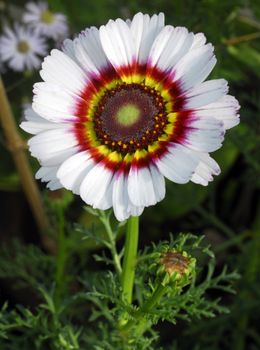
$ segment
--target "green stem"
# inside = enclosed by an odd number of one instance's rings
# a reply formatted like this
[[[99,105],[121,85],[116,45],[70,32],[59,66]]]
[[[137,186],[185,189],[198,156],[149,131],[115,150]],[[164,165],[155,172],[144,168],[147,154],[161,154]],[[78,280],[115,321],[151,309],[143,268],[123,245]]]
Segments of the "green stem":
[[[167,289],[167,286],[163,285],[160,283],[157,287],[152,295],[144,304],[142,308],[143,313],[144,312],[147,312],[151,310],[160,300],[163,295]]]
[[[136,262],[137,253],[138,245],[139,221],[139,217],[131,217],[128,219],[127,226],[126,239],[124,256],[122,276],[122,296],[124,300],[130,304],[132,303],[132,298],[134,282]]]
[[[65,230],[64,213],[62,208],[58,206],[58,250],[56,262],[56,271],[55,280],[56,284],[55,293],[55,301],[56,305],[59,305],[60,299],[62,292],[64,284],[64,277],[66,258],[66,251]]]
[[[160,283],[154,291],[150,298],[146,301],[142,307],[133,315],[134,319],[130,321],[122,328],[122,332],[127,332],[130,330],[135,326],[135,334],[137,335],[141,335],[149,325],[145,317],[144,318],[144,313],[146,313],[152,310],[155,305],[160,301],[163,295],[166,291],[167,290],[167,286],[163,285]]]
[[[115,268],[119,276],[120,276],[122,272],[121,261],[120,263],[120,258],[117,252],[116,245],[115,235],[111,227],[109,220],[105,214],[104,211],[100,211],[100,219],[104,226],[108,237],[109,243],[109,247],[112,255]]]

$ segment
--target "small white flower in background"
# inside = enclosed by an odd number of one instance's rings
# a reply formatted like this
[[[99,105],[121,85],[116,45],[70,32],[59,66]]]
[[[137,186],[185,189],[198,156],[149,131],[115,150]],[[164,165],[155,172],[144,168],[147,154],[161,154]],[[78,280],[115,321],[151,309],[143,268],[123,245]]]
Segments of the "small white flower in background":
[[[45,35],[47,37],[57,40],[63,39],[67,36],[68,32],[68,27],[67,20],[66,16],[60,13],[54,13],[49,10],[47,3],[43,2],[36,3],[30,2],[26,6],[26,11],[23,17],[23,22],[35,30],[39,34]]]
[[[0,36],[0,61],[5,62],[7,66],[15,71],[23,71],[27,69],[30,70],[39,68],[41,63],[39,56],[45,56],[47,53],[47,46],[44,38],[40,37],[39,35],[24,27],[16,25],[13,31],[10,27],[5,27],[3,31],[3,35]]]

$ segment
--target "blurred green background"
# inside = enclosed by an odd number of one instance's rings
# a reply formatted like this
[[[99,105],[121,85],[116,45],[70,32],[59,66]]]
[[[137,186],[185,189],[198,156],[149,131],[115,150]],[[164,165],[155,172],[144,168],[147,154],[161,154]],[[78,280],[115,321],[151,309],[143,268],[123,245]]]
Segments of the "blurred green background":
[[[213,319],[189,324],[179,323],[176,327],[166,324],[161,329],[163,348],[173,349],[173,341],[177,339],[180,349],[214,349],[255,350],[260,348],[260,198],[259,194],[260,180],[260,95],[259,91],[260,65],[260,2],[240,0],[221,1],[217,0],[184,0],[124,1],[108,0],[84,1],[54,0],[49,2],[51,10],[66,14],[69,21],[71,36],[92,25],[98,26],[105,23],[111,18],[129,18],[137,12],[153,13],[164,12],[166,16],[166,23],[176,26],[186,26],[191,32],[204,32],[208,40],[214,44],[218,62],[210,78],[224,78],[229,81],[230,93],[237,98],[241,106],[241,124],[227,132],[223,147],[212,155],[220,165],[222,172],[207,188],[192,183],[185,185],[167,184],[167,194],[165,199],[155,207],[146,209],[141,219],[141,246],[167,238],[170,232],[191,232],[199,235],[204,234],[216,253],[218,269],[227,264],[231,270],[236,268],[242,277],[235,287],[237,295],[227,298],[220,293],[230,310],[230,314]],[[0,228],[2,245],[6,248],[13,238],[17,238],[25,244],[41,245],[36,226],[24,195],[1,129],[0,130]],[[37,72],[26,76],[7,71],[3,77],[18,124],[22,117],[22,104],[31,100],[33,83],[40,79]],[[1,301],[9,300],[12,306],[17,303],[35,305],[38,301],[30,292],[13,288],[14,276],[8,276],[4,261],[5,255],[0,253]],[[25,1],[0,1],[0,18],[3,25],[12,14],[19,17],[19,13],[24,5]],[[80,198],[74,198],[67,212],[67,220],[83,222],[90,226],[90,217],[82,209]],[[38,167],[37,161],[30,159],[34,173]],[[46,189],[39,183],[47,198]],[[22,132],[24,139],[29,136]]]

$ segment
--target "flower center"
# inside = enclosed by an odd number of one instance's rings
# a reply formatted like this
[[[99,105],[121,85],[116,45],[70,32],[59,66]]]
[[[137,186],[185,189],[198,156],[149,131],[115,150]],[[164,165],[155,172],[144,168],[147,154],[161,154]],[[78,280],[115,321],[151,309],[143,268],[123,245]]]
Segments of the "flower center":
[[[40,17],[41,21],[47,24],[49,24],[53,22],[54,21],[54,17],[53,13],[48,10],[46,10],[42,12],[41,17],[41,19]]]
[[[165,103],[161,95],[156,89],[140,84],[127,84],[123,83],[112,89],[106,91],[99,102],[94,112],[94,128],[97,136],[101,143],[107,145],[110,149],[118,151],[124,154],[134,152],[138,149],[144,149],[159,138],[162,134],[167,123],[167,117]]]
[[[119,124],[120,124],[123,126],[130,126],[132,125],[139,119],[140,115],[140,111],[138,107],[134,104],[129,103],[129,104],[122,106],[118,111],[116,115],[116,118]]]
[[[17,44],[17,48],[18,52],[25,54],[25,53],[29,52],[30,48],[29,44],[26,41],[22,40]]]

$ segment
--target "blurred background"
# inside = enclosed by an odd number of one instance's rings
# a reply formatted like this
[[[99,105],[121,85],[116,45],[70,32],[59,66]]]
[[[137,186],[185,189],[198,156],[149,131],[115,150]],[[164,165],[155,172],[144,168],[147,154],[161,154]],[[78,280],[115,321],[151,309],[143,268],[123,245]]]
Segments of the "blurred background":
[[[260,182],[260,96],[259,88],[260,68],[260,1],[232,0],[227,1],[211,0],[180,0],[128,1],[108,0],[86,1],[53,0],[48,2],[50,11],[63,14],[66,18],[67,28],[66,36],[71,38],[86,27],[103,25],[111,18],[130,18],[138,11],[150,14],[164,12],[166,16],[166,24],[187,27],[189,31],[205,33],[207,38],[215,47],[218,62],[210,78],[224,78],[228,80],[231,94],[237,98],[241,106],[241,124],[227,132],[223,147],[212,155],[220,165],[222,172],[207,188],[191,183],[184,186],[167,183],[167,197],[156,206],[146,209],[141,219],[141,247],[153,242],[169,238],[169,233],[190,232],[199,235],[205,235],[205,239],[216,255],[217,267],[219,271],[227,264],[229,271],[237,270],[241,277],[234,287],[237,295],[226,295],[221,291],[217,295],[229,309],[231,313],[188,324],[181,321],[174,327],[166,323],[160,327],[161,339],[161,346],[166,349],[173,349],[176,340],[180,349],[216,349],[253,350],[260,349],[260,198],[259,194]],[[33,309],[39,302],[38,297],[30,286],[17,283],[25,280],[22,270],[27,269],[31,275],[41,279],[47,283],[45,273],[52,273],[40,264],[34,264],[35,255],[30,258],[28,247],[34,246],[48,256],[55,252],[55,247],[48,252],[49,242],[44,243],[27,200],[22,190],[20,181],[2,129],[0,128],[0,233],[1,237],[0,268],[0,293],[1,305],[8,299],[9,307],[20,304]],[[22,121],[24,108],[31,101],[33,84],[40,80],[37,68],[18,72],[13,70],[4,62],[0,62],[1,75],[18,125]],[[93,226],[93,219],[82,207],[82,203],[79,197],[72,198],[69,193],[61,191],[50,194],[43,184],[39,183],[50,218],[55,223],[55,217],[51,202],[61,198],[66,201],[66,222],[78,222]],[[20,21],[27,2],[15,0],[13,1],[0,1],[0,35],[4,32],[4,28]],[[81,245],[80,237],[74,232],[75,237],[71,239],[71,263],[81,267],[86,263],[95,268],[99,268],[91,260],[90,256],[96,248],[90,243]],[[60,47],[63,38],[62,34],[56,38],[46,38],[47,53],[54,47]],[[39,166],[36,160],[30,157],[29,160],[34,174]],[[20,130],[23,140],[29,136]]]

